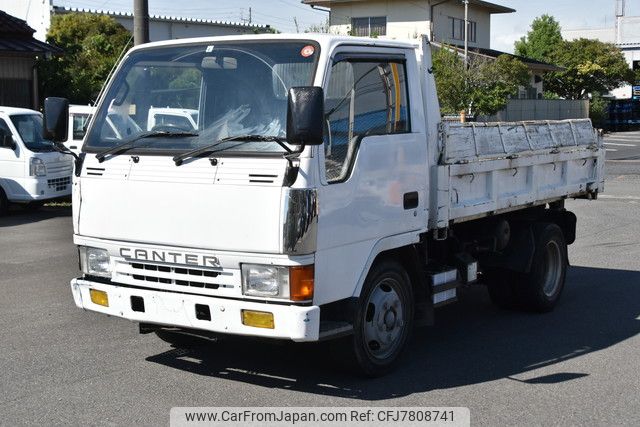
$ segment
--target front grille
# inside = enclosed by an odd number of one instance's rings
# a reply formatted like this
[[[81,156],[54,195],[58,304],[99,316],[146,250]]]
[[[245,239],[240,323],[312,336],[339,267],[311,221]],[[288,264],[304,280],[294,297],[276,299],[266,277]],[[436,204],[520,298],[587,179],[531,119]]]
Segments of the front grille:
[[[239,271],[221,269],[208,269],[184,265],[156,264],[137,262],[123,260],[116,263],[114,281],[141,286],[188,292],[205,292],[217,295],[231,295],[234,291],[235,286],[239,281]]]
[[[217,289],[221,286],[216,283],[208,283],[197,280],[193,280],[175,279],[163,277],[159,277],[153,273],[147,272],[155,272],[174,273],[178,275],[190,276],[196,279],[200,277],[218,277],[220,273],[215,271],[186,268],[181,268],[148,264],[136,263],[132,263],[131,266],[133,269],[140,270],[140,274],[131,274],[135,280],[141,280],[155,283],[174,284],[181,286],[189,286],[197,288]]]
[[[67,162],[62,162],[64,163],[49,163],[46,165],[47,171],[50,174],[58,174],[60,173],[71,174],[73,170],[73,168],[72,164]]]
[[[68,185],[72,184],[71,183],[71,178],[72,177],[68,176],[67,177],[48,179],[47,184],[48,184],[48,188],[55,191],[63,191],[67,189]]]

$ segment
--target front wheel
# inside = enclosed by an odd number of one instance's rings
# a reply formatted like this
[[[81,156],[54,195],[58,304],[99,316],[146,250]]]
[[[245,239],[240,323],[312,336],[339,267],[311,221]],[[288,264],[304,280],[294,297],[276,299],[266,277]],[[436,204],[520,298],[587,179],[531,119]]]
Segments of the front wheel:
[[[354,332],[351,344],[357,366],[364,375],[374,377],[383,375],[391,370],[406,346],[413,324],[414,311],[413,294],[409,278],[403,267],[395,261],[385,261],[374,267],[366,279],[360,298],[354,321]]]

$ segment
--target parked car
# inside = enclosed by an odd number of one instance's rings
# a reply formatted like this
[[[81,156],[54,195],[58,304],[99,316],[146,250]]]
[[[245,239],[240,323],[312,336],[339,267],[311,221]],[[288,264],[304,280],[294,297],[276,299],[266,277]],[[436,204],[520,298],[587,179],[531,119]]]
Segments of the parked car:
[[[71,195],[71,187],[73,167],[73,158],[67,154],[60,153],[51,141],[47,140],[43,137],[43,126],[41,113],[33,110],[0,106],[0,214],[5,213],[10,203],[29,204],[36,206],[47,200]]]

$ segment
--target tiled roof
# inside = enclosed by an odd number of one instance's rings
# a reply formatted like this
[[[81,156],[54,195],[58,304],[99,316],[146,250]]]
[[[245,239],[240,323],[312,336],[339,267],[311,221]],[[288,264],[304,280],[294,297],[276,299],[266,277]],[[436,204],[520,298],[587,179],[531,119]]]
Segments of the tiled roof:
[[[165,15],[149,15],[150,20],[175,22],[182,23],[208,24],[213,25],[236,27],[261,28],[270,28],[269,25],[243,23],[239,22],[225,21],[198,18],[180,17]],[[106,15],[114,17],[122,17],[133,18],[133,14],[130,12],[124,12],[99,9],[81,8],[73,7],[53,6],[54,13],[68,13],[73,12]]]
[[[5,12],[0,10],[0,37],[3,37],[8,34],[12,36],[22,36],[31,37],[35,31],[27,25],[26,21],[20,19],[8,14]]]
[[[48,52],[58,54],[63,52],[58,48],[35,39],[33,37],[34,30],[26,24],[26,22],[8,14],[0,10],[0,52],[23,53],[29,53],[34,54]]]

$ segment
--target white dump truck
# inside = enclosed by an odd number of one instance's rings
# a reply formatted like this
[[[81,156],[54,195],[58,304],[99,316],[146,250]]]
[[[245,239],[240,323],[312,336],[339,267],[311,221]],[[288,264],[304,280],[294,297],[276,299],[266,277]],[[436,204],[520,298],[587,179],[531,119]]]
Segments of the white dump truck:
[[[83,161],[73,185],[74,242],[78,245],[82,275],[70,283],[77,307],[138,322],[142,333],[152,332],[179,346],[186,334],[217,337],[227,334],[306,342],[340,337],[356,365],[365,375],[382,375],[395,365],[416,323],[433,323],[435,308],[455,301],[461,286],[485,283],[496,305],[539,311],[553,310],[562,292],[568,263],[567,247],[575,238],[576,215],[564,209],[565,198],[595,198],[603,189],[604,152],[600,137],[588,120],[471,124],[442,124],[427,39],[419,43],[322,35],[299,34],[241,36],[178,40],[141,45],[128,52],[107,85],[85,139]],[[197,127],[172,125],[148,129],[149,110],[153,104],[198,111]],[[61,114],[45,117],[46,127],[54,134]],[[63,110],[64,99],[49,99],[47,111]],[[117,137],[111,130],[108,119],[117,121],[123,130]]]
[[[60,152],[57,146],[43,136],[42,114],[36,111],[28,109],[0,106],[0,216],[6,212],[10,203],[20,204],[24,206],[38,206],[45,201],[70,195],[73,167],[73,159],[69,156]]]

